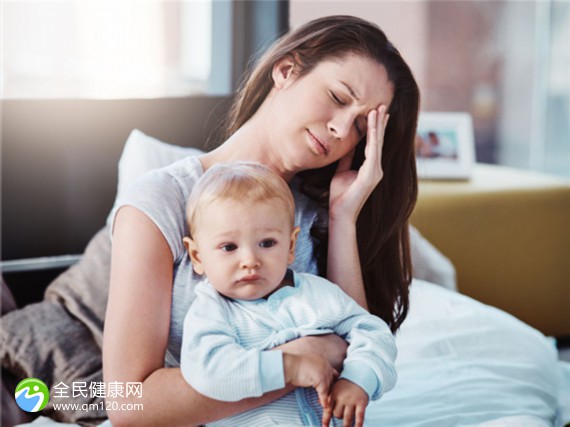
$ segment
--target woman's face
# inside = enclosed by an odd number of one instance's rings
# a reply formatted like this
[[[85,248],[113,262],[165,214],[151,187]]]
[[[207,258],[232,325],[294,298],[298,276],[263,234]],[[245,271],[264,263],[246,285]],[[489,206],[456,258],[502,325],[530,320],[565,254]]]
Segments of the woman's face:
[[[342,58],[322,61],[308,74],[298,79],[291,69],[289,60],[285,59],[276,65],[274,72],[275,85],[271,112],[279,117],[271,124],[272,142],[277,145],[274,149],[278,152],[286,169],[293,172],[318,168],[331,164],[351,151],[367,132],[367,113],[383,104],[389,106],[393,97],[393,85],[389,80],[384,66],[361,55],[349,54]]]

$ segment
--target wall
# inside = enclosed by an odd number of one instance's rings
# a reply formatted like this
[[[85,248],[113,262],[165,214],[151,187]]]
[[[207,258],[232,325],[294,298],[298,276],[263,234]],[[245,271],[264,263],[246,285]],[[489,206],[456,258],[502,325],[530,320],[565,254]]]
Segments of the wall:
[[[375,23],[382,29],[404,57],[413,71],[420,87],[424,87],[427,49],[427,20],[428,6],[426,1],[352,1],[348,0],[342,1],[312,0],[290,0],[290,25],[293,29],[308,21],[323,16],[339,14],[347,14],[363,18]]]
[[[187,98],[128,100],[3,100],[1,108],[2,118],[2,157],[1,161],[2,187],[2,260],[76,253],[81,253],[89,240],[103,225],[114,201],[117,181],[117,165],[124,143],[132,129],[137,128],[150,135],[173,144],[203,148],[206,140],[228,108],[227,99],[218,97],[191,97]]]

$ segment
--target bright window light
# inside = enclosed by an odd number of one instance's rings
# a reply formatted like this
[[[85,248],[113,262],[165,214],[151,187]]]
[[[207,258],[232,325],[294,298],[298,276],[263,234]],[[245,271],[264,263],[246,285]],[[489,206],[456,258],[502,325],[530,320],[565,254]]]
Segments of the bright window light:
[[[168,2],[156,1],[68,1],[59,2],[25,1],[7,1],[2,4],[2,60],[1,69],[2,79],[1,92],[2,98],[33,98],[37,99],[70,98],[95,98],[99,99],[164,97],[211,93],[213,89],[210,83],[212,40],[212,0]]]

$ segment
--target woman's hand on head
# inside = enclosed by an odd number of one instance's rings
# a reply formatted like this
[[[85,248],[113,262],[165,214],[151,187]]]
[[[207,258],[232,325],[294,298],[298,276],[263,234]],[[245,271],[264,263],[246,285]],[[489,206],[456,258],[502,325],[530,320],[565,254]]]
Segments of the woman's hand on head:
[[[354,155],[354,149],[340,159],[338,167],[330,185],[329,214],[330,220],[341,219],[349,219],[355,223],[358,216],[363,206],[374,189],[383,178],[382,159],[382,152],[385,131],[389,118],[386,105],[381,105],[376,109],[369,111],[367,119],[367,132],[364,161],[358,171],[351,169],[352,160]]]

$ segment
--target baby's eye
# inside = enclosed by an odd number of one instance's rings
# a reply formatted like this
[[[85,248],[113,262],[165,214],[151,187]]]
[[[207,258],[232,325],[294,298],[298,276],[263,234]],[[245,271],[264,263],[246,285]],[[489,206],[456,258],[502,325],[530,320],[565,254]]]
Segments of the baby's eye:
[[[263,248],[270,248],[277,244],[277,241],[273,239],[266,239],[261,242],[260,242],[259,246]]]
[[[231,252],[236,250],[238,246],[232,243],[228,243],[230,244],[226,244],[222,246],[221,245],[221,249],[226,252]]]

